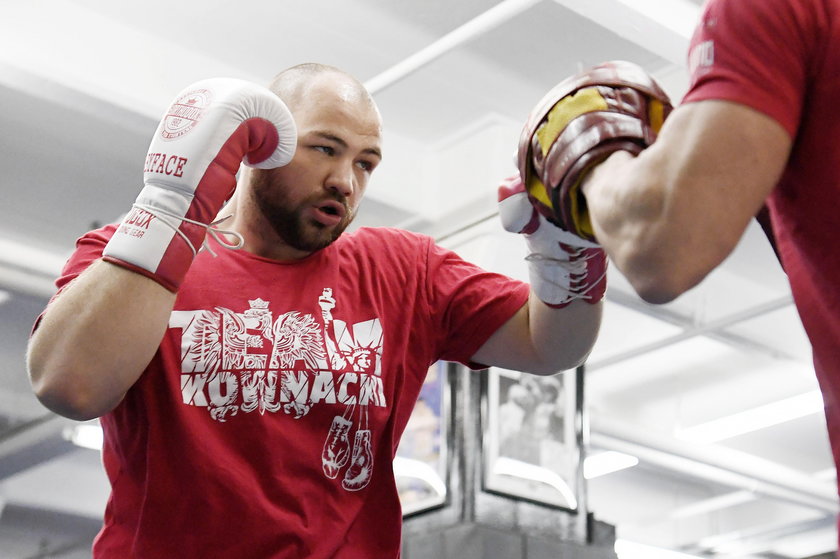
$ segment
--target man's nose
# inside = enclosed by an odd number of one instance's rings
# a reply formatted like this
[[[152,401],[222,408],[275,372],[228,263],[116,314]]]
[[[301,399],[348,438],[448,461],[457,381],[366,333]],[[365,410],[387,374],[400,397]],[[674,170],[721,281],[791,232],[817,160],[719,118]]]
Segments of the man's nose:
[[[345,198],[349,198],[354,193],[354,175],[352,171],[352,165],[341,164],[336,166],[328,177],[327,188],[340,194]]]

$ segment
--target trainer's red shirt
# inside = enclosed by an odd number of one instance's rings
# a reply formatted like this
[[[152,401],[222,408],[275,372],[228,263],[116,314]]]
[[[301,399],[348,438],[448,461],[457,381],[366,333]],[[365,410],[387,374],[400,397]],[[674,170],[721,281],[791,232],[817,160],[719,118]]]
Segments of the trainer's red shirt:
[[[781,180],[768,201],[778,245],[802,322],[812,344],[817,375],[824,395],[829,433],[836,464],[840,464],[840,282],[840,142],[837,135],[840,126],[840,0],[711,0],[706,6],[701,22],[693,38],[689,58],[692,82],[683,102],[724,99],[747,105],[774,118],[788,131],[794,142],[788,165]]]
[[[163,342],[150,365],[115,410],[101,419],[105,434],[103,459],[112,487],[103,528],[93,545],[96,559],[157,558],[363,559],[399,557],[401,533],[401,510],[391,465],[398,444],[430,365],[439,359],[466,363],[489,336],[527,302],[528,285],[482,270],[434,244],[430,238],[398,230],[363,228],[302,260],[287,264],[217,247],[218,258],[204,252],[197,257],[180,289]],[[113,225],[82,237],[58,285],[65,285],[99,255],[113,231]]]

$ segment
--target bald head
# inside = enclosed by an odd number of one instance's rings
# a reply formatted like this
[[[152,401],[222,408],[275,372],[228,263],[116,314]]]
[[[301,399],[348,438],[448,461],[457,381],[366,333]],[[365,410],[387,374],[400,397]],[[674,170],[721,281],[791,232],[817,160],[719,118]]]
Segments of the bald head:
[[[306,94],[316,87],[327,83],[346,101],[367,105],[378,112],[375,102],[363,84],[353,76],[333,66],[316,63],[305,63],[288,68],[276,76],[269,85],[269,89],[279,96],[292,111],[299,107],[304,99]]]

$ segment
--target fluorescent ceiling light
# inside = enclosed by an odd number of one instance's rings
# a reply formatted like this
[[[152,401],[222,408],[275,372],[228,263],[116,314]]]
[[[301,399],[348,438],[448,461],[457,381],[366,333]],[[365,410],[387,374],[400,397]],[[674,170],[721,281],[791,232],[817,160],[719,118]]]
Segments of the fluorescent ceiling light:
[[[66,429],[64,433],[64,437],[75,445],[85,448],[95,450],[101,450],[103,442],[103,433],[99,424],[82,424]]]
[[[584,478],[591,479],[638,465],[639,461],[637,457],[616,451],[607,451],[587,457],[584,462]]]
[[[734,414],[681,430],[677,434],[678,438],[695,443],[712,443],[772,426],[817,413],[823,413],[824,407],[820,391],[813,391]]]
[[[615,543],[614,549],[619,559],[702,559],[701,557],[687,554],[666,549],[632,542],[626,540],[618,539]]]

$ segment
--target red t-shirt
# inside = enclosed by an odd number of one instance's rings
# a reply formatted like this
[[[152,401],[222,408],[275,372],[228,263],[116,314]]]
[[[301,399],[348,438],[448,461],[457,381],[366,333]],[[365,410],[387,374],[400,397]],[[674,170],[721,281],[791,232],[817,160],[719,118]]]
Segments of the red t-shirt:
[[[480,269],[423,236],[397,230],[363,228],[298,262],[283,263],[217,247],[215,258],[204,251],[196,258],[179,292],[166,334],[151,364],[115,410],[101,418],[105,434],[103,459],[112,487],[103,529],[93,545],[96,558],[200,558],[368,559],[400,556],[401,512],[392,469],[396,449],[430,365],[437,360],[467,362],[489,336],[527,302],[528,285]],[[58,285],[65,285],[101,254],[114,226],[83,236]]]
[[[812,344],[816,369],[825,402],[829,433],[836,463],[840,465],[840,294],[840,222],[837,217],[840,206],[840,111],[836,108],[840,97],[840,0],[710,0],[692,42],[689,58],[692,81],[684,102],[712,99],[726,99],[747,105],[774,118],[786,129],[793,139],[792,151],[784,174],[768,201],[778,245],[802,322]]]

